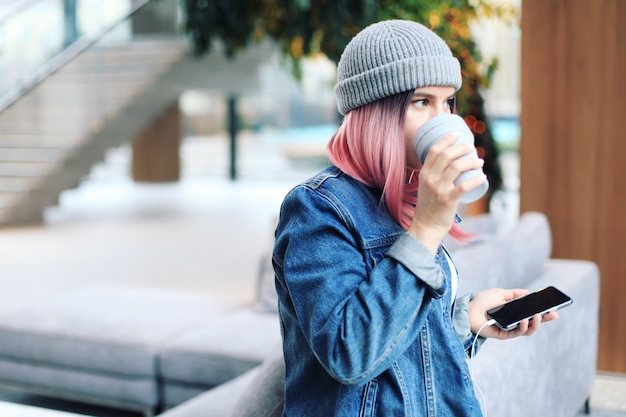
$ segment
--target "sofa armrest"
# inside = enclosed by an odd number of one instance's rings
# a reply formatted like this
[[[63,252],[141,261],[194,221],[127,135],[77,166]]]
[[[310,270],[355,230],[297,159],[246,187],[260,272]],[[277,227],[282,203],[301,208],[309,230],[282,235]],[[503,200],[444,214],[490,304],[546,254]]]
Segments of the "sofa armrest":
[[[506,415],[510,417],[543,416],[574,416],[590,395],[596,371],[599,306],[599,272],[596,264],[588,261],[551,259],[546,262],[542,274],[529,283],[528,289],[534,290],[553,285],[572,297],[574,301],[572,305],[560,311],[560,319],[543,325],[532,337],[522,337],[504,341],[488,340],[472,363],[474,378],[484,395],[489,415]]]
[[[170,409],[156,417],[221,417],[230,416],[234,407],[242,393],[258,373],[260,369],[260,365],[243,374],[198,396]]]
[[[282,414],[284,383],[284,363],[281,345],[277,348],[264,360],[262,364],[235,378],[173,408],[157,417],[195,417],[199,416],[206,417],[278,417]]]

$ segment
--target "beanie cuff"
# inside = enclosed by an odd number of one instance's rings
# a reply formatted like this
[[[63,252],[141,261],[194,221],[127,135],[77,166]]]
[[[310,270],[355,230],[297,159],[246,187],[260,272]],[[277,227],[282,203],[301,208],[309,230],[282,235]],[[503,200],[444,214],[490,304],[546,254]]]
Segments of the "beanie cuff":
[[[335,87],[338,111],[343,115],[350,110],[383,98],[422,87],[433,86],[450,86],[458,90],[462,84],[460,62],[455,57],[433,56],[421,56],[394,62],[370,70],[340,81]]]

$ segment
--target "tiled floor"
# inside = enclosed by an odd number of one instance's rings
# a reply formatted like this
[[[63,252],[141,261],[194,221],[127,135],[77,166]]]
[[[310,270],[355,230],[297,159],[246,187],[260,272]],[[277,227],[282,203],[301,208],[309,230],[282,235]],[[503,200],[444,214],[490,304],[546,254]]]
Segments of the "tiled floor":
[[[77,189],[63,195],[60,206],[48,211],[48,225],[0,229],[0,306],[6,307],[77,287],[103,281],[227,293],[232,296],[247,298],[252,296],[254,279],[259,259],[270,249],[274,218],[284,195],[294,184],[309,175],[308,169],[296,170],[279,156],[267,157],[259,149],[245,148],[242,160],[246,165],[241,181],[231,183],[220,172],[210,171],[224,165],[210,164],[222,144],[197,143],[183,148],[183,159],[188,162],[183,180],[175,184],[150,185],[134,184],[125,175],[128,159],[127,151],[122,149],[113,153],[106,164],[94,171],[94,177]],[[591,397],[592,417],[611,417],[626,416],[626,378],[599,374]],[[0,400],[15,401],[102,417],[134,417],[138,415],[102,408],[90,407],[2,390]]]

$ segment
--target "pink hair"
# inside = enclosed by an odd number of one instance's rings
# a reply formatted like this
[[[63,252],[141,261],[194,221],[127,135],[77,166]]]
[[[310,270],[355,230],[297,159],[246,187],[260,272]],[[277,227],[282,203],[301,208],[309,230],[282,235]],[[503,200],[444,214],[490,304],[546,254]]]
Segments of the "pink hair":
[[[418,174],[409,176],[410,181],[407,185],[406,150],[404,131],[404,116],[414,92],[410,91],[385,98],[349,111],[346,115],[343,122],[328,144],[329,160],[348,175],[370,187],[382,190],[381,204],[398,224],[407,230],[411,223],[417,201]],[[449,235],[460,241],[468,241],[472,236],[453,224]]]

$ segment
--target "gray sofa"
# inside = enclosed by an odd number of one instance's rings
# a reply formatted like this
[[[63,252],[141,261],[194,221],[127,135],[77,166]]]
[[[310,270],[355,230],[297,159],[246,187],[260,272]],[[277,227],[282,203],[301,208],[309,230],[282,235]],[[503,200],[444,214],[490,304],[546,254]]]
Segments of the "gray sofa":
[[[482,395],[477,395],[490,416],[523,417],[536,416],[573,417],[585,406],[591,391],[596,371],[596,362],[599,304],[599,272],[595,264],[587,261],[550,259],[551,245],[551,233],[546,217],[538,213],[524,213],[515,225],[502,230],[490,216],[482,216],[466,220],[462,227],[479,235],[471,244],[463,246],[451,241],[446,242],[461,274],[460,293],[473,292],[492,287],[539,289],[553,284],[574,298],[574,304],[561,312],[561,319],[547,324],[535,335],[506,341],[487,341],[472,363],[474,380]],[[167,411],[160,417],[253,417],[280,417],[284,371],[279,346],[261,365],[238,377]],[[268,288],[263,303],[270,306],[272,293]]]
[[[142,411],[148,417],[163,409],[162,417],[280,416],[284,375],[272,269],[268,257],[262,264],[256,300],[250,305],[210,295],[146,288],[110,287],[87,288],[31,305],[25,305],[0,313],[0,384],[54,396]],[[563,311],[561,320],[547,324],[533,337],[502,341],[487,341],[472,363],[474,377],[484,396],[489,415],[573,417],[589,396],[595,374],[599,301],[599,273],[594,263],[583,261],[549,259],[552,235],[544,215],[526,212],[515,226],[503,229],[488,215],[465,220],[464,228],[477,234],[477,239],[467,246],[447,241],[462,278],[460,293],[496,286],[536,289],[553,284],[573,297],[575,303]]]
[[[22,305],[0,312],[0,385],[43,395],[136,411],[152,417],[159,410],[179,404],[243,373],[260,364],[281,339],[276,317],[222,296],[144,287],[102,285],[72,291],[31,304]]]

